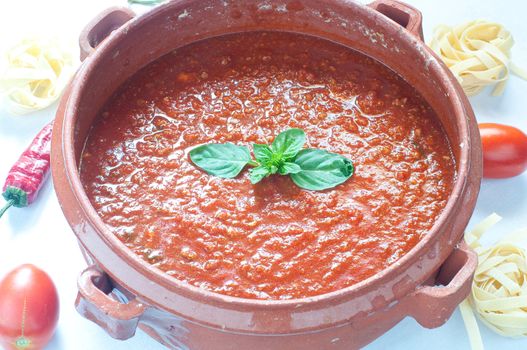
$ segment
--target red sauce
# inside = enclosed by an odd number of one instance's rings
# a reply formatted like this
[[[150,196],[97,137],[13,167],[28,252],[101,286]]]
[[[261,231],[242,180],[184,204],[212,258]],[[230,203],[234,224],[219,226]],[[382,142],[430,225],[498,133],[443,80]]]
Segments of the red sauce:
[[[324,40],[295,34],[257,32],[213,38],[184,47],[151,63],[126,82],[104,107],[90,134],[82,157],[81,176],[87,194],[98,213],[119,239],[142,258],[179,280],[207,290],[238,297],[265,299],[287,299],[318,295],[350,286],[384,269],[407,253],[429,230],[446,204],[455,176],[455,166],[447,139],[433,111],[417,92],[389,69],[362,54]],[[188,158],[188,151],[199,144],[213,142],[233,142],[239,144],[270,143],[279,132],[292,127],[304,129],[308,138],[308,145],[344,155],[354,161],[357,171],[351,179],[333,189],[317,192],[300,189],[286,176],[272,176],[255,185],[250,184],[247,171],[234,179],[224,179],[208,175],[194,166]]]

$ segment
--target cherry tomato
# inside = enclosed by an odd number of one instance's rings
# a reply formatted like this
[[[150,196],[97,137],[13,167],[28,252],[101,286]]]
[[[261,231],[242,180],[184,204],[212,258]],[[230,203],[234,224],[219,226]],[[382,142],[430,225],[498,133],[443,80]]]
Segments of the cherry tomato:
[[[7,274],[0,282],[0,344],[6,350],[42,350],[52,337],[58,320],[59,308],[59,301],[56,289],[51,279],[45,272],[30,264],[26,264],[18,267]]]
[[[484,177],[491,178],[506,178],[519,175],[527,169],[527,135],[520,130],[514,127],[495,123],[483,123],[479,125],[483,149],[483,165],[484,169],[483,173]]]

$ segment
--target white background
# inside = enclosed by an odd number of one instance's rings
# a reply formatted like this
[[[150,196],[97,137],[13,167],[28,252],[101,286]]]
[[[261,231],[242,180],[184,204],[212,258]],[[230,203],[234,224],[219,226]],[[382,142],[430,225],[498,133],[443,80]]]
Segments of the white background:
[[[42,189],[38,200],[30,207],[24,209],[12,208],[0,221],[0,275],[20,264],[30,262],[39,266],[48,272],[55,282],[60,295],[61,311],[58,329],[47,350],[152,349],[164,348],[140,331],[133,339],[124,342],[113,340],[100,329],[77,314],[73,306],[76,293],[76,278],[85,265],[75,238],[62,214],[50,181]],[[0,3],[0,46],[24,33],[53,33],[71,39],[73,46],[82,27],[100,11],[112,5],[127,6],[126,1],[80,0],[13,0]],[[438,23],[455,24],[471,19],[484,18],[504,24],[513,34],[517,43],[513,49],[514,61],[527,68],[527,2],[523,0],[494,1],[474,0],[467,1],[455,0],[407,0],[423,12],[425,37],[429,40],[433,29]],[[510,230],[527,226],[527,172],[521,176],[506,180],[483,181],[482,187],[476,210],[469,227],[495,211],[505,219],[485,237],[485,242],[492,242]],[[457,310],[452,318],[442,327],[432,330],[423,329],[412,319],[408,318],[370,345],[366,349],[469,349],[469,344],[460,315]],[[26,116],[11,116],[4,111],[4,107],[0,103],[0,181],[4,179],[10,167],[41,127],[54,117],[56,103],[43,111]],[[527,133],[527,83],[512,76],[503,96],[493,97],[487,92],[471,100],[479,121],[493,121],[517,126]],[[496,335],[482,325],[483,340],[487,349],[527,349],[527,339],[509,339]]]

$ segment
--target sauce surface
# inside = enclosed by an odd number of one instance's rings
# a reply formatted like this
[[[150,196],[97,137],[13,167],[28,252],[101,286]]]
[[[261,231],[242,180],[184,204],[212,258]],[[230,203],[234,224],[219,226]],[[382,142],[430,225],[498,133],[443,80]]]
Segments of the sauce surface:
[[[318,295],[352,285],[384,269],[407,253],[431,227],[445,205],[453,185],[455,166],[447,139],[433,111],[415,90],[389,69],[362,54],[321,39],[289,33],[253,32],[209,39],[178,49],[143,68],[120,88],[102,110],[89,135],[81,161],[81,179],[92,204],[115,235],[140,257],[179,280],[207,290],[233,296],[262,299],[287,299]],[[237,144],[270,143],[279,132],[293,127],[303,129],[307,135],[307,146],[341,154],[354,161],[356,169],[354,176],[342,185],[320,192],[300,189],[286,176],[272,176],[255,185],[250,184],[246,170],[235,179],[223,179],[209,175],[195,167],[188,158],[188,151],[201,143],[232,142]]]

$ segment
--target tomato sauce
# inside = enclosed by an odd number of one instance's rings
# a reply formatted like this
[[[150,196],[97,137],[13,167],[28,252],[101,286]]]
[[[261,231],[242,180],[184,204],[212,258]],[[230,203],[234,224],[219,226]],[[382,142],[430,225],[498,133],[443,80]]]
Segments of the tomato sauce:
[[[214,292],[239,297],[261,299],[289,299],[317,295],[341,289],[368,278],[401,258],[427,233],[445,206],[453,185],[455,166],[449,143],[432,109],[416,91],[397,75],[376,61],[350,49],[322,39],[290,33],[254,32],[207,39],[176,50],[146,66],[123,85],[103,108],[90,133],[82,157],[80,171],[86,193],[103,220],[124,244],[149,263],[184,282]],[[303,129],[308,137],[307,146],[341,154],[355,162],[355,175],[343,184],[325,191],[309,191],[296,187],[289,177],[274,175],[255,185],[251,184],[246,170],[235,179],[218,178],[201,171],[190,162],[187,152],[198,144],[232,142],[237,144],[270,143],[279,132],[295,127]]]

